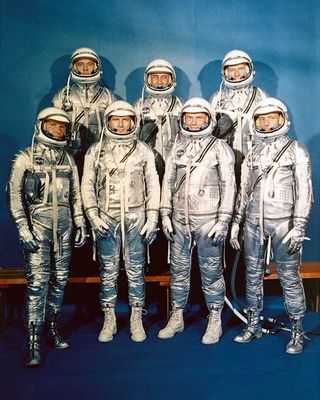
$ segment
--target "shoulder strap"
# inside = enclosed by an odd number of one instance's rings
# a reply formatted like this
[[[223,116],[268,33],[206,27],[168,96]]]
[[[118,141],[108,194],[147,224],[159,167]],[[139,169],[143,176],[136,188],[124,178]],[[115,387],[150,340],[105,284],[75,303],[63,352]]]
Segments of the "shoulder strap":
[[[98,91],[96,93],[92,99],[91,98],[90,104],[92,104],[96,103],[99,98],[104,90],[103,87],[99,87]],[[75,119],[75,123],[78,123],[84,115],[84,111],[81,111],[77,116]]]
[[[215,142],[217,138],[215,137],[213,137],[204,149],[196,161],[196,163],[202,162],[205,156],[208,152]],[[175,190],[175,193],[177,193],[181,186],[184,182],[186,178],[186,174],[184,174],[181,178]],[[190,168],[190,175],[196,168],[196,166],[195,165]]]
[[[251,192],[253,192],[263,177],[268,175],[274,166],[274,163],[278,162],[287,149],[288,149],[293,142],[293,140],[289,140],[279,151],[276,155],[272,162],[267,168],[264,173],[260,174],[257,178],[252,188]]]

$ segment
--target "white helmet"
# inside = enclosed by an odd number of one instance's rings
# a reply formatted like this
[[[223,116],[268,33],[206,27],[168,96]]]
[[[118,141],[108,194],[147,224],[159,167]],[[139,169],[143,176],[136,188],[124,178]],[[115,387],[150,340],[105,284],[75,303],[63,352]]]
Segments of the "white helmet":
[[[161,59],[157,59],[149,63],[145,71],[144,76],[144,83],[145,89],[149,95],[163,97],[170,95],[174,90],[176,86],[176,76],[175,71],[172,65],[168,61]],[[172,79],[170,83],[167,87],[163,87],[159,88],[153,86],[149,83],[148,76],[153,73],[166,73],[170,74]]]
[[[195,98],[190,99],[186,102],[182,108],[180,118],[180,125],[181,133],[189,137],[203,137],[212,134],[216,124],[216,118],[214,113],[209,102],[204,99],[195,97]],[[184,122],[184,115],[187,113],[205,113],[208,115],[208,119],[206,123],[200,130],[196,131],[192,131],[188,129]]]
[[[132,105],[127,102],[120,100],[121,101],[116,101],[111,104],[106,108],[105,114],[105,133],[107,137],[113,140],[119,140],[123,141],[130,140],[134,137],[139,129],[139,121],[136,113]],[[108,121],[113,116],[130,116],[132,120],[131,126],[129,132],[126,134],[119,134],[109,126]]]
[[[247,86],[253,82],[255,72],[252,61],[249,55],[243,51],[239,50],[232,50],[226,54],[222,62],[222,66],[221,71],[223,81],[225,86],[229,88],[236,89],[242,88]],[[225,73],[226,67],[241,64],[243,63],[246,64],[246,75],[242,77],[241,81],[234,81],[228,77]]]
[[[38,141],[47,145],[54,147],[66,147],[69,134],[69,130],[70,120],[67,113],[63,110],[55,107],[48,107],[39,112],[36,123],[35,132],[35,136]],[[49,120],[53,120],[54,121],[61,122],[67,125],[66,133],[64,137],[60,139],[54,138],[52,134],[44,129],[44,123]]]
[[[258,103],[253,111],[252,116],[251,128],[256,136],[262,139],[266,140],[282,136],[287,134],[289,130],[290,126],[290,122],[288,118],[288,112],[287,108],[284,103],[277,99],[269,97],[262,100]],[[279,121],[279,125],[273,128],[270,132],[266,132],[262,130],[257,127],[256,122],[257,117],[268,113],[279,113],[281,117]]]
[[[79,48],[73,52],[70,62],[70,71],[71,79],[75,82],[79,84],[91,84],[95,83],[99,81],[102,75],[101,61],[99,57],[96,52],[89,48]],[[96,63],[97,67],[90,76],[85,76],[80,74],[74,67],[75,62],[82,58],[86,58],[91,59]]]

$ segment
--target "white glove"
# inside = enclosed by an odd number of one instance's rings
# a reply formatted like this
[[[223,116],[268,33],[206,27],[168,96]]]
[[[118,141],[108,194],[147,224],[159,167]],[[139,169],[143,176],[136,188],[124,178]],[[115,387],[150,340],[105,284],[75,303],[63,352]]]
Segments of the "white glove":
[[[85,224],[81,225],[79,225],[76,230],[75,241],[74,247],[77,248],[79,248],[83,246],[85,242],[87,237],[87,233]]]
[[[232,223],[231,230],[230,244],[233,249],[236,250],[241,250],[241,246],[239,240],[239,232],[240,228],[238,223]]]
[[[148,245],[152,244],[155,240],[157,235],[157,221],[156,221],[152,219],[147,219],[147,221],[140,232],[140,235],[145,235],[144,240],[143,238],[143,243]]]
[[[288,246],[288,254],[291,255],[299,251],[301,248],[304,240],[310,240],[309,238],[305,237],[305,230],[302,228],[293,227],[284,238],[282,241],[283,244],[287,243],[290,239],[290,242]]]
[[[29,229],[30,228],[26,225],[20,225],[18,229],[19,237],[20,241],[22,244],[24,249],[30,252],[35,253],[39,248],[39,246],[35,238]]]
[[[168,216],[166,216],[162,218],[162,223],[163,233],[167,240],[171,242],[174,242],[173,233],[173,229],[170,217]]]
[[[108,237],[110,234],[110,233],[108,225],[99,217],[97,216],[93,218],[90,221],[92,229],[96,235],[97,237],[104,238]]]
[[[208,234],[208,238],[212,238],[214,247],[215,246],[218,246],[217,245],[225,240],[228,233],[228,224],[224,222],[220,221],[218,221],[211,229]]]

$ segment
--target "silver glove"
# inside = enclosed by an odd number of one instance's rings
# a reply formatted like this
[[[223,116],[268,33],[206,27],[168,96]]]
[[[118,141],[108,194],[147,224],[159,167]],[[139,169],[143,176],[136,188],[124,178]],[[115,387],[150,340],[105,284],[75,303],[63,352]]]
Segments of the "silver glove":
[[[75,242],[74,246],[75,248],[79,248],[83,246],[86,240],[87,236],[86,226],[84,224],[79,226],[78,226],[76,230]]]
[[[39,248],[39,246],[33,235],[29,229],[27,225],[23,225],[18,228],[19,237],[20,241],[22,244],[24,249],[30,252],[35,253]]]
[[[293,227],[288,233],[282,241],[283,244],[288,243],[286,242],[290,241],[288,247],[288,254],[293,254],[299,251],[300,251],[301,248],[304,240],[308,240],[310,239],[305,237],[305,230],[301,228]]]
[[[173,233],[173,229],[170,217],[168,216],[166,216],[162,218],[162,223],[163,233],[167,240],[171,242],[174,242]]]
[[[231,227],[231,232],[230,243],[231,247],[235,250],[241,250],[241,246],[239,240],[239,232],[240,228],[238,223],[233,223]]]
[[[213,241],[213,245],[215,246],[224,241],[225,240],[228,233],[228,223],[220,221],[218,221],[211,229],[208,234],[209,239],[211,237]]]

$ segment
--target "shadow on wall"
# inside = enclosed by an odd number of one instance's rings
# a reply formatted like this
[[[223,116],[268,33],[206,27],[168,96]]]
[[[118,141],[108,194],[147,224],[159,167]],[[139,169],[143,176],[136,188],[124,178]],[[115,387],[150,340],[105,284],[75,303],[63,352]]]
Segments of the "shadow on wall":
[[[51,87],[49,93],[41,99],[39,103],[37,112],[41,111],[44,108],[48,107],[52,105],[52,99],[56,92],[63,87],[66,86],[69,72],[70,56],[72,55],[64,55],[55,60],[52,65],[50,69],[51,77]],[[102,65],[103,74],[100,83],[102,86],[106,86],[108,88],[113,92],[115,88],[116,76],[116,70],[111,62],[107,59],[103,57],[100,57]]]
[[[126,96],[128,103],[132,104],[140,98],[142,93],[142,89],[144,84],[144,74],[145,68],[140,67],[132,71],[127,77],[125,81],[126,92]],[[189,98],[190,87],[191,85],[190,81],[188,77],[184,71],[177,67],[174,67],[176,74],[177,81],[177,85],[174,94],[179,97],[185,100]]]
[[[219,90],[221,82],[221,66],[222,60],[215,60],[205,65],[201,70],[198,76],[198,80],[200,84],[201,89],[202,97],[209,100],[213,93]],[[258,61],[254,61],[255,77],[254,81],[254,85],[256,85],[268,93],[268,95],[273,97],[277,97],[278,85],[278,78],[274,70],[268,65],[264,63]]]

